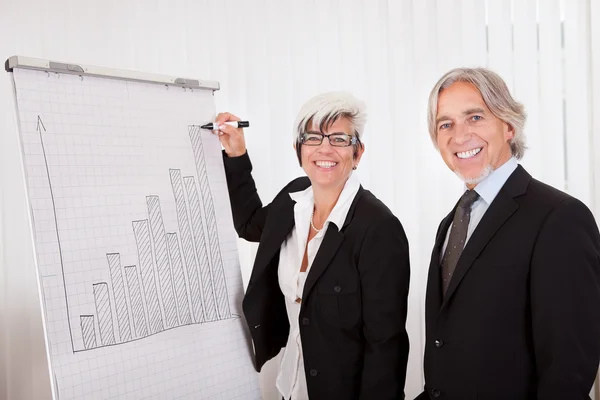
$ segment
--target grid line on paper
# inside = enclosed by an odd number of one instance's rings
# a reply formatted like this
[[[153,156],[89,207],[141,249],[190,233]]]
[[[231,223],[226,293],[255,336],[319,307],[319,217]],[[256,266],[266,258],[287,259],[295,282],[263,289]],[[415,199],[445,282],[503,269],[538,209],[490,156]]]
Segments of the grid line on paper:
[[[59,251],[61,269],[62,273],[63,286],[65,295],[66,313],[69,333],[71,341],[71,349],[74,351],[73,335],[71,325],[71,319],[69,311],[69,307],[67,294],[66,283],[64,268],[64,262],[62,252],[60,235],[59,231],[57,213],[56,208],[56,204],[47,155],[42,132],[46,132],[46,128],[39,114],[37,116],[37,123],[36,130],[39,134],[39,138],[45,167],[46,171],[49,191],[52,204],[52,210],[54,223],[56,234],[56,238]]]

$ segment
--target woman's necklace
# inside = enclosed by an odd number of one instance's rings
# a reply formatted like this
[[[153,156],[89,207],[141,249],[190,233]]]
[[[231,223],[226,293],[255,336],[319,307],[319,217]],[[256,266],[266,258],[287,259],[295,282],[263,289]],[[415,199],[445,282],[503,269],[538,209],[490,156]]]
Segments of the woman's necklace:
[[[311,224],[312,229],[314,229],[317,233],[321,231],[322,227],[321,229],[317,229],[314,224],[313,222],[314,214],[315,211],[313,207],[313,210],[311,214],[310,224]]]

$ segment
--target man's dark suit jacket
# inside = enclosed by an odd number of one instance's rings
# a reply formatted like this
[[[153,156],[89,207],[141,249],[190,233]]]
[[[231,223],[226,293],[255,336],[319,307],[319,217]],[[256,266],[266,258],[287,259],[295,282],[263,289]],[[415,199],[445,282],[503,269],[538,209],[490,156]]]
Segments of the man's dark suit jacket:
[[[343,226],[329,225],[306,280],[300,313],[299,322],[308,392],[311,400],[384,399],[402,399],[404,387],[409,346],[405,328],[409,282],[409,262],[408,243],[401,224],[385,205],[361,187],[353,201]],[[278,269],[280,248],[294,227],[294,202],[288,193],[304,190],[310,185],[308,178],[299,178],[288,184],[269,205],[263,208],[251,175],[251,164],[247,154],[239,157],[229,158],[224,154],[224,162],[235,227],[240,237],[253,242],[260,242],[250,280],[243,302],[243,311],[251,332],[255,351],[255,365],[258,372],[266,361],[277,355],[287,342],[289,325],[284,299],[278,283]]]
[[[520,165],[508,179],[486,212],[464,248],[445,297],[441,294],[440,273],[440,254],[454,211],[443,220],[438,231],[429,271],[426,299],[425,391],[418,399],[485,400],[569,400],[588,399],[598,367],[600,351],[600,236],[594,218],[586,206],[577,199],[533,179]]]

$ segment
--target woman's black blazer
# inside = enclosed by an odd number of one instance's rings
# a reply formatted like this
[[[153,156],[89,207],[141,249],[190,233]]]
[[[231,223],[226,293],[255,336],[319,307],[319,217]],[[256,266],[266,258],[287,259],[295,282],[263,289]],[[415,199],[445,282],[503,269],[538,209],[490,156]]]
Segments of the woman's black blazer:
[[[361,186],[353,201],[344,224],[340,226],[330,223],[306,280],[299,322],[308,392],[311,400],[379,399],[404,399],[404,388],[409,346],[407,333],[405,328],[410,274],[408,242],[401,224],[388,208],[370,192]],[[235,228],[240,237],[259,244],[250,280],[243,302],[243,311],[252,336],[255,353],[255,366],[258,372],[265,362],[278,354],[288,340],[289,324],[283,295],[278,284],[278,269],[280,248],[294,227],[294,202],[288,194],[306,189],[311,184],[307,177],[298,178],[285,186],[269,205],[263,207],[251,175],[252,166],[248,154],[230,159],[223,152],[226,175]]]

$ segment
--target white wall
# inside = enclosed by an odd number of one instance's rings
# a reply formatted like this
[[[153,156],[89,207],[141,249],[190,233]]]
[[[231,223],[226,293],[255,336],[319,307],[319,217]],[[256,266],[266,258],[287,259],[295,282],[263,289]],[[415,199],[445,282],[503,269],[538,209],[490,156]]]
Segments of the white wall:
[[[422,387],[423,301],[428,261],[437,225],[459,195],[462,186],[443,164],[428,137],[426,127],[426,101],[430,88],[445,71],[456,66],[490,66],[504,77],[518,99],[524,102],[529,115],[526,132],[530,149],[522,163],[536,177],[577,196],[596,211],[600,212],[600,167],[594,168],[594,155],[600,154],[600,116],[600,88],[600,0],[443,0],[254,0],[117,0],[93,1],[71,0],[0,0],[0,61],[14,54],[85,64],[220,81],[222,89],[216,95],[217,109],[230,111],[250,120],[253,126],[247,130],[249,151],[255,167],[255,176],[263,201],[269,201],[286,182],[300,174],[291,145],[292,122],[301,103],[315,93],[336,89],[350,90],[368,103],[370,115],[365,138],[367,149],[358,172],[364,186],[371,190],[396,213],[405,226],[411,245],[412,277],[408,323],[411,345],[406,398],[416,395]],[[0,217],[0,317],[5,321],[11,308],[29,291],[28,309],[32,314],[18,326],[39,339],[40,320],[35,315],[32,260],[2,247],[2,236],[10,233],[9,227],[27,220],[25,205],[2,203]],[[14,328],[1,325],[0,345],[0,386],[16,393],[35,389],[16,387],[2,369],[24,355],[6,350],[23,341]],[[16,127],[12,113],[12,95],[8,74],[0,75],[0,138],[13,141]],[[244,280],[248,278],[255,247],[239,241]],[[263,374],[265,399],[277,399],[273,385],[274,365]],[[40,348],[24,348],[26,358],[35,360]],[[0,183],[16,176],[0,170]],[[0,166],[7,167],[12,160],[2,160]],[[36,361],[43,375],[43,359]]]

